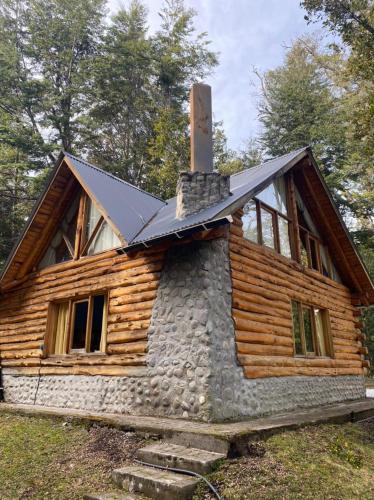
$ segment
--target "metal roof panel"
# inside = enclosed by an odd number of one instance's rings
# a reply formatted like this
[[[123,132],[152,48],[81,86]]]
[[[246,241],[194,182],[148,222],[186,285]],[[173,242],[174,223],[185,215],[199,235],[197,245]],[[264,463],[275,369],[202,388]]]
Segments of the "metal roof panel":
[[[165,204],[165,202],[154,196],[78,158],[66,152],[65,155],[70,161],[77,175],[85,186],[105,210],[107,215],[127,242],[130,242],[149,221]]]

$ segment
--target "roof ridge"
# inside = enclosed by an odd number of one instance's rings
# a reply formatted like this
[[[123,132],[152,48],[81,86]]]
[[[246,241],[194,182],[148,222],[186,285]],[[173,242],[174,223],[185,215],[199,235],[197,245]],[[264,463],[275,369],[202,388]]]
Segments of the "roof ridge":
[[[157,196],[142,189],[106,171],[96,166],[91,164],[85,160],[77,157],[69,152],[63,151],[63,155],[69,156],[89,167],[96,170],[105,175],[113,179],[139,191],[156,199],[166,204],[165,200],[162,199]]]
[[[231,175],[231,177],[239,175],[243,173],[255,169],[253,168],[258,168],[263,166],[270,162],[281,159],[282,158],[289,155],[306,150],[310,147],[309,146],[306,146],[299,148],[279,156],[277,156],[257,165],[254,166],[235,173]]]

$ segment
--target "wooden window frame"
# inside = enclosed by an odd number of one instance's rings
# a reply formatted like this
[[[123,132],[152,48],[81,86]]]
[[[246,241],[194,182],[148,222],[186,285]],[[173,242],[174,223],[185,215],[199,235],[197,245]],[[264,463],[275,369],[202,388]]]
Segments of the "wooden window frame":
[[[106,355],[107,339],[108,299],[108,295],[106,291],[99,291],[77,299],[62,300],[50,303],[48,310],[47,329],[46,344],[44,353],[44,357],[55,357],[81,355],[87,356],[98,355]],[[56,308],[63,303],[69,303],[68,311],[67,332],[66,339],[65,354],[57,354],[51,353],[54,343],[54,327],[56,319]],[[88,302],[88,307],[85,340],[85,349],[72,349],[73,337],[73,332],[75,317],[75,304],[84,302]],[[90,352],[92,329],[93,304],[95,296],[104,296],[102,334],[100,343],[101,351]]]
[[[284,256],[284,257],[288,258],[281,253],[281,250],[278,218],[280,217],[288,222],[288,228],[290,244],[291,252],[291,259],[292,257],[292,252],[291,229],[292,219],[288,216],[271,207],[257,198],[254,198],[255,205],[256,209],[257,227],[257,244],[264,246],[268,249],[275,251],[279,254]],[[263,235],[263,227],[261,213],[262,209],[263,210],[271,214],[272,218],[273,234],[274,244],[274,248],[264,244]]]
[[[331,331],[330,315],[328,309],[319,307],[292,299],[293,302],[297,305],[298,317],[299,322],[301,343],[303,354],[297,354],[295,344],[294,328],[292,325],[292,329],[294,344],[294,357],[303,358],[326,358],[330,359],[334,357],[333,350],[333,345]],[[313,340],[314,352],[307,352],[306,347],[305,330],[304,325],[303,310],[308,309],[311,313],[312,338]],[[324,329],[323,334],[327,353],[325,356],[321,354],[317,336],[317,329],[315,315],[316,308],[323,312],[323,327]],[[291,305],[291,314],[293,314],[292,303]]]
[[[293,257],[298,263],[302,264],[301,253],[301,241],[300,232],[304,231],[306,235],[307,249],[306,247],[308,262],[308,268],[318,272],[324,276],[321,254],[321,246],[324,246],[327,250],[327,268],[328,278],[333,279],[332,263],[328,247],[319,237],[299,223],[297,211],[297,206],[295,184],[293,172],[289,172],[285,177],[286,181],[287,199],[287,207],[291,216],[292,222],[292,251]],[[312,259],[310,245],[311,240],[315,241],[316,249],[317,265],[318,269],[315,269],[312,264]]]
[[[75,242],[73,247],[66,233],[62,230],[62,237],[64,242],[71,257],[69,260],[77,260],[81,258],[88,257],[87,251],[105,222],[106,222],[105,218],[102,214],[102,210],[97,205],[82,188],[80,193],[75,191],[74,196],[80,196],[77,214],[77,223],[75,233]],[[100,215],[100,216],[89,238],[86,238],[85,233],[85,229],[87,222],[87,208],[88,200],[95,205]],[[52,232],[47,242],[41,250],[38,262],[42,259],[56,233]],[[95,255],[106,252],[113,249],[108,249],[95,253]],[[45,267],[50,267],[55,265],[59,265],[63,262],[51,264]],[[118,234],[111,228],[114,233],[121,240]],[[62,217],[64,217],[68,209],[66,209]]]
[[[276,252],[284,257],[294,260],[304,267],[302,260],[302,249],[301,232],[305,233],[308,268],[319,273],[328,278],[334,280],[333,268],[329,250],[322,240],[312,232],[299,223],[297,211],[296,193],[293,172],[289,172],[285,174],[286,196],[286,205],[287,215],[277,210],[255,197],[253,199],[256,208],[257,226],[257,243],[267,248]],[[272,214],[272,218],[274,237],[274,248],[264,245],[263,238],[261,211],[263,209]],[[287,257],[281,253],[280,237],[279,230],[279,216],[288,222],[288,228],[291,256]],[[323,273],[323,265],[321,253],[321,246],[326,247],[327,269],[328,277]],[[313,265],[311,249],[311,240],[315,245],[316,250],[317,270]]]

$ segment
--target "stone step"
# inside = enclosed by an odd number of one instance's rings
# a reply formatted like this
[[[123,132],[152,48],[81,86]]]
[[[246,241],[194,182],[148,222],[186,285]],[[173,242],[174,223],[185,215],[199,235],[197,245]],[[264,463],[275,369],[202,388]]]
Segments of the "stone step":
[[[132,493],[137,492],[154,499],[163,500],[190,500],[199,481],[196,479],[188,476],[154,468],[137,465],[130,465],[113,471],[112,476],[114,483],[124,489]]]
[[[181,432],[175,431],[167,436],[168,442],[188,447],[201,449],[217,453],[223,454],[227,457],[229,453],[231,444],[229,440],[225,438],[218,437],[214,435],[210,435],[206,433],[192,432],[186,432],[188,431]],[[213,432],[214,430],[212,425]]]
[[[115,493],[104,493],[86,494],[83,496],[83,500],[146,500],[147,497],[143,496],[141,496],[129,493],[122,493],[124,492],[119,493],[113,492]]]
[[[187,447],[167,442],[156,443],[142,448],[137,451],[136,455],[139,460],[156,465],[189,470],[201,474],[205,474],[210,472],[216,462],[227,457],[224,454],[216,453],[200,449]]]

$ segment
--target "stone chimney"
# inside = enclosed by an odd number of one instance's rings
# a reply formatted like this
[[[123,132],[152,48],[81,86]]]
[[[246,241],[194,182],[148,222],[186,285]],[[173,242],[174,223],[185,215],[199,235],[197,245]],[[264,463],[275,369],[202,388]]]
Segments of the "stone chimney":
[[[229,196],[230,181],[229,176],[225,176],[213,171],[212,115],[211,90],[211,86],[199,83],[193,85],[190,94],[191,161],[191,171],[180,174],[177,186],[177,199],[176,218],[183,218],[215,204]]]

